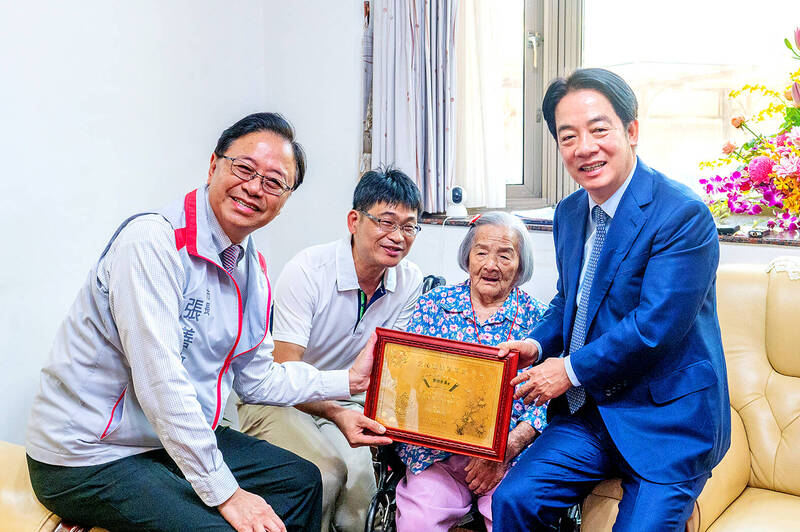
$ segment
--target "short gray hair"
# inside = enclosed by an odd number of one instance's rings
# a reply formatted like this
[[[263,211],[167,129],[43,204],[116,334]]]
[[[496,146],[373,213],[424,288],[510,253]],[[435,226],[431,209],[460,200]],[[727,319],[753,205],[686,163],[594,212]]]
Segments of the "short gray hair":
[[[469,273],[469,255],[474,243],[475,235],[478,227],[484,225],[491,225],[503,227],[511,230],[517,235],[517,250],[519,257],[519,264],[516,278],[513,283],[514,287],[520,286],[531,279],[534,268],[533,246],[528,230],[520,218],[502,211],[485,212],[472,222],[471,226],[460,245],[458,253],[458,264],[465,272]]]

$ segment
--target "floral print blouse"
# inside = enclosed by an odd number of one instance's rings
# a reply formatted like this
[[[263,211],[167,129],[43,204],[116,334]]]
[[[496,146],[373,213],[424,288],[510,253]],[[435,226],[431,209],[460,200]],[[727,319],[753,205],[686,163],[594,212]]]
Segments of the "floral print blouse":
[[[410,332],[454,340],[476,343],[476,330],[470,296],[470,286],[468,280],[461,284],[439,287],[420,297],[406,330]],[[521,340],[527,337],[543,315],[547,307],[517,287],[511,293],[500,309],[478,328],[481,343],[485,345],[496,345],[507,340]],[[398,442],[396,449],[398,455],[412,473],[418,474],[437,461],[446,460],[452,453]],[[521,400],[513,400],[509,432],[521,421],[527,422],[540,433],[546,425],[546,406],[527,405]]]

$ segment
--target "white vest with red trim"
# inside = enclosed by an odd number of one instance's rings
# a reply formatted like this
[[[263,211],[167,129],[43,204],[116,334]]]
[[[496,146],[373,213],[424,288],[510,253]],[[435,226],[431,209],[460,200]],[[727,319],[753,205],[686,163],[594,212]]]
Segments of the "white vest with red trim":
[[[130,372],[110,309],[107,290],[98,274],[98,269],[117,235],[136,215],[123,222],[96,263],[57,334],[49,361],[42,370],[40,390],[34,401],[29,421],[26,448],[30,457],[45,463],[70,466],[95,465],[158,448],[162,445],[132,392]],[[180,325],[185,334],[181,358],[210,427],[217,428],[233,382],[233,371],[229,371],[232,360],[257,348],[267,335],[271,297],[265,262],[250,238],[243,260],[247,260],[246,307],[242,309],[240,287],[220,265],[207,222],[207,206],[202,190],[196,190],[159,213],[175,228],[175,238],[185,275]]]

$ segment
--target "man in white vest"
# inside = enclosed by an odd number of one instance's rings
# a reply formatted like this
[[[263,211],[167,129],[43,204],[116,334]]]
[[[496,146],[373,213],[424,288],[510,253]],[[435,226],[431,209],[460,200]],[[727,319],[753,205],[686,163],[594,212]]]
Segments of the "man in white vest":
[[[96,262],[59,331],[42,374],[29,421],[26,447],[32,484],[40,502],[67,521],[119,530],[198,530],[277,531],[319,529],[321,514],[321,479],[316,467],[302,458],[266,442],[220,426],[222,409],[232,389],[245,402],[280,405],[350,397],[367,389],[373,342],[369,342],[349,368],[324,372],[302,362],[273,363],[273,343],[269,331],[271,296],[265,263],[249,234],[273,220],[305,174],[305,156],[290,124],[277,114],[259,113],[245,117],[223,132],[211,157],[206,185],[158,212],[133,216],[122,224]],[[383,431],[376,423],[370,430]]]
[[[421,196],[415,183],[400,170],[389,168],[369,171],[362,176],[354,191],[352,208],[346,216],[347,235],[339,240],[303,250],[286,265],[276,284],[274,314],[275,361],[304,361],[321,370],[335,370],[349,367],[376,327],[404,329],[421,292],[422,274],[417,265],[405,259],[419,230],[418,217],[421,210]],[[387,437],[373,434],[375,422],[363,416],[364,394],[349,399],[301,404],[294,408],[253,405],[240,405],[239,415],[242,431],[288,449],[309,460],[320,468],[323,484],[323,532],[332,524],[341,532],[362,532],[367,510],[376,487],[370,451],[366,446],[392,443]]]

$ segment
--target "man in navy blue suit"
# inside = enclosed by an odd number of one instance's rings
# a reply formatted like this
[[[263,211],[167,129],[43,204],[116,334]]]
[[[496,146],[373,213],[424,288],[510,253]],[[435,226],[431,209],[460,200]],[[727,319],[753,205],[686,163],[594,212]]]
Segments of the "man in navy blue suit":
[[[614,531],[682,531],[698,494],[730,445],[730,415],[726,371],[716,310],[715,279],[719,256],[718,238],[710,212],[694,192],[645,165],[635,154],[638,140],[637,102],[633,91],[621,77],[603,69],[582,69],[551,83],[542,105],[544,117],[558,145],[566,170],[582,188],[564,199],[556,208],[553,231],[559,276],[556,295],[544,317],[526,341],[504,343],[500,355],[518,349],[522,366],[539,361],[531,370],[516,379],[518,397],[541,404],[549,400],[549,425],[502,482],[493,497],[493,516],[496,530],[549,530],[567,507],[581,501],[600,480],[617,476],[622,479],[623,495]]]

